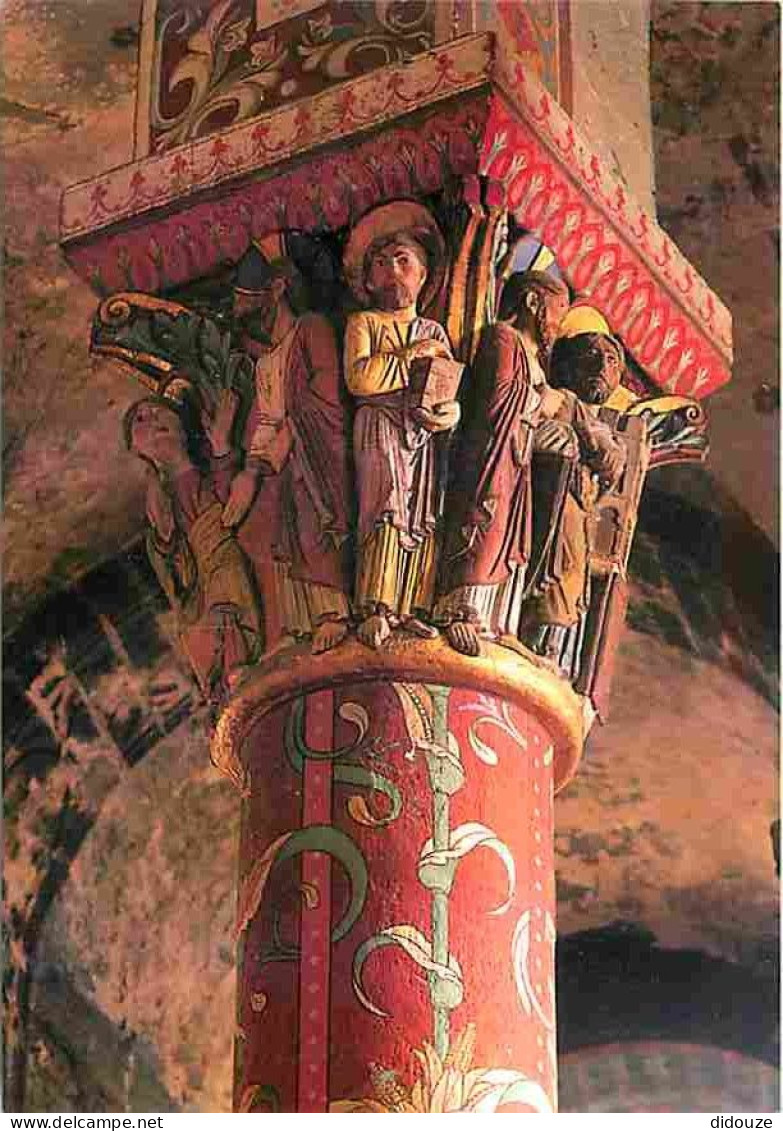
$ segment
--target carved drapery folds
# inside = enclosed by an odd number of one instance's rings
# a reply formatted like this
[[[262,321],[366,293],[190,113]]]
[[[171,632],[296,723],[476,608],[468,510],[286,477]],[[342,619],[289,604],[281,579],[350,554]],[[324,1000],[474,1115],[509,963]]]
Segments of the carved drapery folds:
[[[470,175],[420,203],[399,199],[369,210],[356,224],[316,236],[293,230],[270,232],[240,258],[209,306],[125,291],[101,303],[93,326],[92,349],[131,364],[152,394],[126,428],[126,442],[149,466],[147,517],[151,558],[179,615],[183,645],[203,692],[222,705],[260,657],[291,649],[327,652],[355,632],[367,648],[382,648],[398,633],[425,638],[443,633],[455,650],[476,657],[491,639],[523,656],[537,652],[585,698],[587,718],[606,715],[612,660],[626,605],[628,559],[644,477],[652,466],[706,456],[704,412],[688,398],[643,396],[639,370],[629,379],[623,347],[599,313],[568,290],[552,252],[515,226],[498,183]]]
[[[605,717],[612,656],[625,611],[628,558],[645,475],[659,465],[706,456],[705,416],[695,401],[728,380],[731,317],[654,222],[637,207],[536,76],[486,35],[464,35],[455,6],[376,0],[374,4],[230,1],[190,4],[167,0],[155,3],[152,150],[149,157],[65,193],[61,225],[68,258],[105,298],[93,327],[93,349],[132,365],[153,397],[126,428],[126,442],[148,465],[147,519],[153,560],[180,618],[183,642],[204,693],[221,704],[260,657],[299,648],[328,653],[354,632],[367,648],[383,648],[401,632],[422,640],[442,634],[452,649],[474,659],[491,639],[526,657],[537,654],[585,697],[586,714]]]

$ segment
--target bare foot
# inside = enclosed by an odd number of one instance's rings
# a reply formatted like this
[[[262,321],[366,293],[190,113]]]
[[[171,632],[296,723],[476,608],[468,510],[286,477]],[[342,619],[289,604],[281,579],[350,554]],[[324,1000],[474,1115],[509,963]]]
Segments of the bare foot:
[[[358,627],[357,634],[359,641],[368,647],[378,649],[388,640],[391,634],[391,629],[387,617],[382,614],[376,614],[366,618]]]
[[[447,638],[452,647],[462,654],[474,657],[480,654],[479,633],[475,625],[465,621],[455,621],[447,626],[446,633]]]
[[[337,646],[346,638],[348,631],[345,621],[327,620],[317,627],[313,636],[311,652],[317,654],[325,652]]]
[[[427,624],[420,619],[412,615],[401,616],[401,627],[406,631],[422,639],[434,639],[438,637],[439,633],[435,627]]]

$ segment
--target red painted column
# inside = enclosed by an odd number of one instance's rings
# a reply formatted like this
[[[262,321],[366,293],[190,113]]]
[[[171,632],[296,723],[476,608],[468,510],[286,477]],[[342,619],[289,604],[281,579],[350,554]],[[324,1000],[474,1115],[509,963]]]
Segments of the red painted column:
[[[242,852],[254,856],[240,887],[240,922],[245,924],[238,1007],[243,1045],[235,1103],[244,1110],[545,1112],[556,1108],[554,867],[552,821],[554,741],[540,713],[494,695],[436,683],[349,682],[293,699],[260,718],[244,739],[244,760],[250,771],[250,794],[245,809]]]
[[[299,1015],[298,1112],[322,1112],[328,1111],[328,1058],[329,1036],[331,886],[331,857],[325,852],[310,851],[303,854],[301,870],[302,899]],[[332,818],[332,762],[308,758],[304,766],[303,827],[330,826]],[[317,752],[330,752],[334,747],[334,694],[326,689],[308,696],[305,707],[305,740],[308,748]]]

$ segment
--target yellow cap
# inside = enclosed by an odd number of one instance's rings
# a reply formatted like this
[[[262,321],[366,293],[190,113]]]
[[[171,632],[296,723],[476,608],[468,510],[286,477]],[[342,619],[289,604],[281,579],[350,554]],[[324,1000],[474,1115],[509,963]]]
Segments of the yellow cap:
[[[606,320],[598,310],[590,306],[583,305],[572,307],[565,316],[558,330],[557,338],[569,338],[588,333],[597,333],[609,337],[613,336]]]

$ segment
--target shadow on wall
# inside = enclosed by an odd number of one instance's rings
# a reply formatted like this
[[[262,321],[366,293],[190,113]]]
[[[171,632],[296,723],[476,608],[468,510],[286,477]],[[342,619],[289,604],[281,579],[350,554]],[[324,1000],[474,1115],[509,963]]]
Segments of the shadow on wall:
[[[655,472],[644,492],[630,566],[633,587],[627,623],[638,631],[664,638],[666,642],[711,662],[722,663],[776,707],[778,702],[779,582],[779,555],[768,538],[721,488],[707,470],[699,467],[670,467]]]
[[[737,1051],[775,1066],[779,1065],[778,1002],[778,969],[772,960],[752,972],[743,967],[695,950],[671,950],[659,948],[653,934],[637,924],[620,922],[559,938],[557,948],[559,1048],[563,1054],[582,1047],[651,1040],[704,1044]]]

